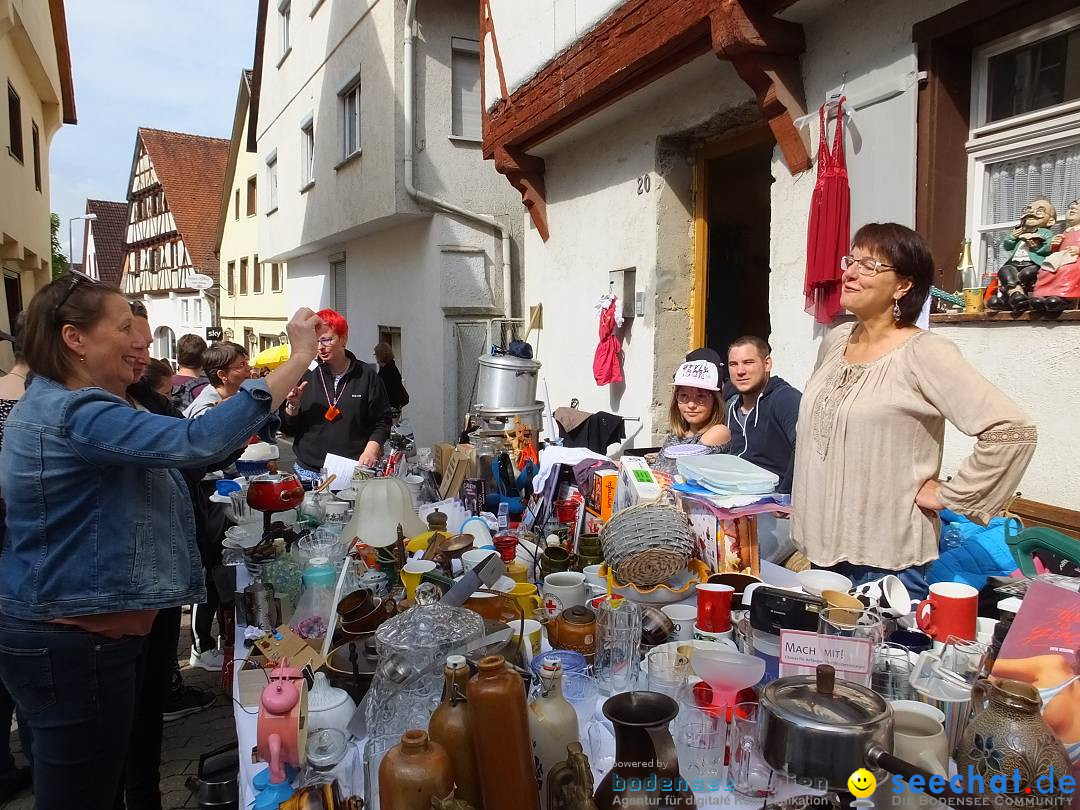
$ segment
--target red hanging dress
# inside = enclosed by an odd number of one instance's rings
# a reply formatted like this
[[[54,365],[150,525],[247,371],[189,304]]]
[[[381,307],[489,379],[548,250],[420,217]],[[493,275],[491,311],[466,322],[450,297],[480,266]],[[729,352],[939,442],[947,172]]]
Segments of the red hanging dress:
[[[836,108],[836,125],[832,152],[828,147],[827,118],[825,104],[819,109],[820,133],[817,164],[817,180],[812,197],[807,238],[807,261],[804,291],[807,312],[812,314],[819,323],[830,324],[841,311],[840,298],[842,287],[840,261],[848,253],[850,245],[850,193],[846,168],[843,138],[843,106],[845,99],[841,98],[840,103]]]
[[[596,384],[602,386],[614,383],[620,383],[624,381],[620,358],[621,341],[615,333],[616,323],[616,308],[618,304],[618,298],[613,296],[605,308],[603,305],[600,311],[599,328],[599,342],[594,355],[593,371]]]

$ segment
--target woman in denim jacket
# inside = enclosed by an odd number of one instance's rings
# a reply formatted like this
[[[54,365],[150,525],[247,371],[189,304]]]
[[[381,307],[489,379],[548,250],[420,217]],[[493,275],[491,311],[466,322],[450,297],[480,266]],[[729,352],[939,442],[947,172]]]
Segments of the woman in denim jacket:
[[[41,289],[30,303],[24,337],[27,363],[37,376],[8,419],[0,459],[0,487],[7,502],[7,544],[0,572],[0,676],[33,730],[35,807],[46,810],[75,807],[108,810],[117,798],[140,679],[139,656],[157,610],[202,600],[205,591],[190,499],[179,468],[208,466],[243,444],[285,398],[315,356],[322,321],[308,309],[299,310],[287,326],[293,356],[266,378],[245,383],[240,393],[198,420],[179,420],[134,409],[124,395],[147,345],[144,332],[134,328],[133,312],[119,290],[79,274],[68,274]]]

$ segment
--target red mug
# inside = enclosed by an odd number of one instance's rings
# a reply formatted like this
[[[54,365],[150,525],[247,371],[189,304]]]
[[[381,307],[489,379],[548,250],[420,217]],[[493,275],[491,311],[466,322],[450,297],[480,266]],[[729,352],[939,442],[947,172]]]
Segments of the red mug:
[[[941,582],[930,585],[928,598],[920,602],[916,610],[916,618],[919,629],[926,633],[936,640],[944,642],[951,636],[973,641],[976,637],[978,598],[978,591],[970,585],[953,582]]]
[[[708,583],[703,583],[696,586],[697,596],[697,627],[702,631],[710,633],[724,633],[731,629],[731,606],[735,588],[727,585]]]

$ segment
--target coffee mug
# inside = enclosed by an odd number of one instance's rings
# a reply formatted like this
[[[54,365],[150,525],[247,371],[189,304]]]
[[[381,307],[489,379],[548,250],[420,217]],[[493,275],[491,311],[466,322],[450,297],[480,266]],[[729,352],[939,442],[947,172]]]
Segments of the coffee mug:
[[[948,741],[943,723],[920,711],[910,711],[894,706],[893,754],[897,757],[942,777],[948,777],[949,759]]]
[[[693,629],[697,615],[696,606],[684,604],[663,605],[662,610],[672,622],[673,628],[671,635],[671,641],[687,641],[693,639]]]
[[[415,599],[416,590],[424,574],[434,570],[437,566],[437,562],[426,560],[409,560],[403,567],[399,573],[400,577],[405,588],[408,599],[413,600]]]
[[[524,634],[523,651],[528,662],[541,653],[542,630],[543,626],[537,620],[527,619],[523,623],[514,621],[510,624],[515,640],[520,640]]]
[[[907,616],[911,611],[911,599],[908,591],[901,580],[895,575],[888,575],[879,579],[865,583],[853,589],[854,595],[868,601],[870,606],[877,606],[881,614],[887,618],[901,618]]]
[[[537,610],[542,607],[542,601],[534,584],[530,583],[517,583],[508,594],[517,602],[526,616],[531,616]]]
[[[703,583],[696,586],[697,596],[697,626],[704,632],[718,634],[731,630],[731,606],[735,588],[727,585],[708,583]]]
[[[461,556],[462,567],[464,572],[471,570],[490,555],[496,553],[494,549],[471,549],[463,553]]]
[[[694,624],[692,630],[693,640],[721,643],[730,642],[733,640],[733,633],[730,627],[725,631],[719,632],[713,632],[702,629],[698,624]]]
[[[584,605],[588,596],[588,589],[585,583],[585,574],[578,572],[555,572],[546,575],[543,581],[543,606],[549,617],[555,618],[567,608],[577,605]]]
[[[976,639],[978,598],[978,591],[970,585],[953,582],[940,582],[929,585],[929,597],[919,603],[915,613],[918,627],[937,641],[944,641],[950,636],[970,640]]]
[[[653,606],[641,606],[641,640],[643,644],[653,646],[667,642],[674,628],[674,622],[663,611]]]

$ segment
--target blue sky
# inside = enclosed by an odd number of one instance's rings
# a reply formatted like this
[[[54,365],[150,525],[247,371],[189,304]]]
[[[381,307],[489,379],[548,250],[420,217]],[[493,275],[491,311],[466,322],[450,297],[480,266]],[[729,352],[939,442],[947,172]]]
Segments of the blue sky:
[[[61,128],[51,144],[51,209],[61,217],[62,245],[68,250],[68,218],[84,214],[86,198],[125,200],[137,127],[142,126],[229,138],[241,69],[251,67],[258,0],[66,0],[66,9],[78,124]],[[81,222],[75,222],[75,260],[81,256]]]

